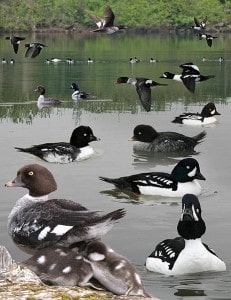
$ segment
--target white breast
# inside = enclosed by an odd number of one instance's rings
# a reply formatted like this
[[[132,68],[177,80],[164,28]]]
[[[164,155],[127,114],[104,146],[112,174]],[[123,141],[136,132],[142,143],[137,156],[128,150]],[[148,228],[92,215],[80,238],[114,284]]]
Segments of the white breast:
[[[92,156],[95,152],[93,148],[91,146],[88,146],[84,147],[80,149],[81,151],[77,158],[77,161],[79,161],[87,159]]]
[[[195,273],[209,271],[225,271],[226,267],[225,263],[215,255],[214,255],[205,248],[200,239],[194,240],[186,240],[185,247],[179,255],[177,260],[174,265],[172,272],[173,275],[188,273]]]

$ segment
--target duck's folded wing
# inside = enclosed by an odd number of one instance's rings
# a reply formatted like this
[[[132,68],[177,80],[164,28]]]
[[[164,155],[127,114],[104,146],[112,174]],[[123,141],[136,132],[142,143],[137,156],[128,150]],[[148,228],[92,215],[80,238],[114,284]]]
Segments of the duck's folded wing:
[[[147,186],[152,187],[150,186],[168,189],[170,189],[174,191],[177,190],[177,182],[176,182],[172,179],[170,174],[162,172],[156,172],[152,173],[143,173],[130,176],[126,180],[130,182],[130,184],[138,186]]]
[[[84,225],[88,224],[89,219],[93,219],[97,216],[97,212],[88,211],[80,205],[75,206],[73,203],[63,203],[67,200],[54,199],[44,202],[34,203],[28,207],[27,207],[17,216],[16,225],[13,231],[13,238],[15,242],[20,242],[21,244],[29,246],[33,248],[42,247],[45,245],[52,245],[59,241],[63,236],[75,226],[75,227],[79,226],[80,230],[83,230]]]
[[[155,249],[149,256],[150,257],[159,259],[163,262],[165,262],[169,264],[168,268],[169,268],[170,271],[172,269],[175,262],[180,253],[184,248],[185,246],[185,242],[183,238],[181,237],[177,237],[173,239],[167,239],[161,242],[157,245]]]

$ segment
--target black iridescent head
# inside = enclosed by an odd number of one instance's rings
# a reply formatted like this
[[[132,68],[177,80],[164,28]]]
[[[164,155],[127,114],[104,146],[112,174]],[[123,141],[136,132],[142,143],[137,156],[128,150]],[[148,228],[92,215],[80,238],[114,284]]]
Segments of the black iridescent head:
[[[185,239],[195,239],[199,238],[204,234],[206,230],[206,226],[202,218],[201,213],[201,208],[200,203],[198,199],[195,195],[191,194],[185,194],[182,199],[182,212],[177,228],[179,235]]]

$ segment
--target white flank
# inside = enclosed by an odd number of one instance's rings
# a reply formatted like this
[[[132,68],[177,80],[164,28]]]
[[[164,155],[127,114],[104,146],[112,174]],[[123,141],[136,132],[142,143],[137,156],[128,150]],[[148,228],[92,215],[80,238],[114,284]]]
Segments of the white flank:
[[[46,153],[46,155],[44,155],[44,160],[48,161],[46,162],[57,163],[68,163],[72,161],[69,155],[59,155],[51,153]]]
[[[185,194],[187,193],[191,193],[198,196],[199,195],[201,194],[201,187],[198,181],[194,180],[193,181],[184,183],[178,183],[178,186],[176,191],[174,191],[170,188],[156,187],[150,186],[139,186],[139,191],[140,189],[141,194],[146,195],[154,195],[166,197],[181,197]]]
[[[197,119],[183,119],[183,124],[188,125],[207,125],[212,124],[217,122],[217,121],[216,117],[213,116],[211,117],[204,118],[203,122],[201,121],[201,117]]]
[[[55,226],[53,230],[50,232],[56,234],[56,235],[61,236],[65,234],[67,232],[72,228],[74,227],[72,226],[62,225],[59,225]]]

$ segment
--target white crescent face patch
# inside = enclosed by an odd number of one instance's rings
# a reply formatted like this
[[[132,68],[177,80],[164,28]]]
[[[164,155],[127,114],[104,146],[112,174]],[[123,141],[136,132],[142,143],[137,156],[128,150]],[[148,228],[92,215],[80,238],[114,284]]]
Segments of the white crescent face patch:
[[[196,166],[192,171],[188,173],[188,176],[191,177],[195,176],[197,170]]]

